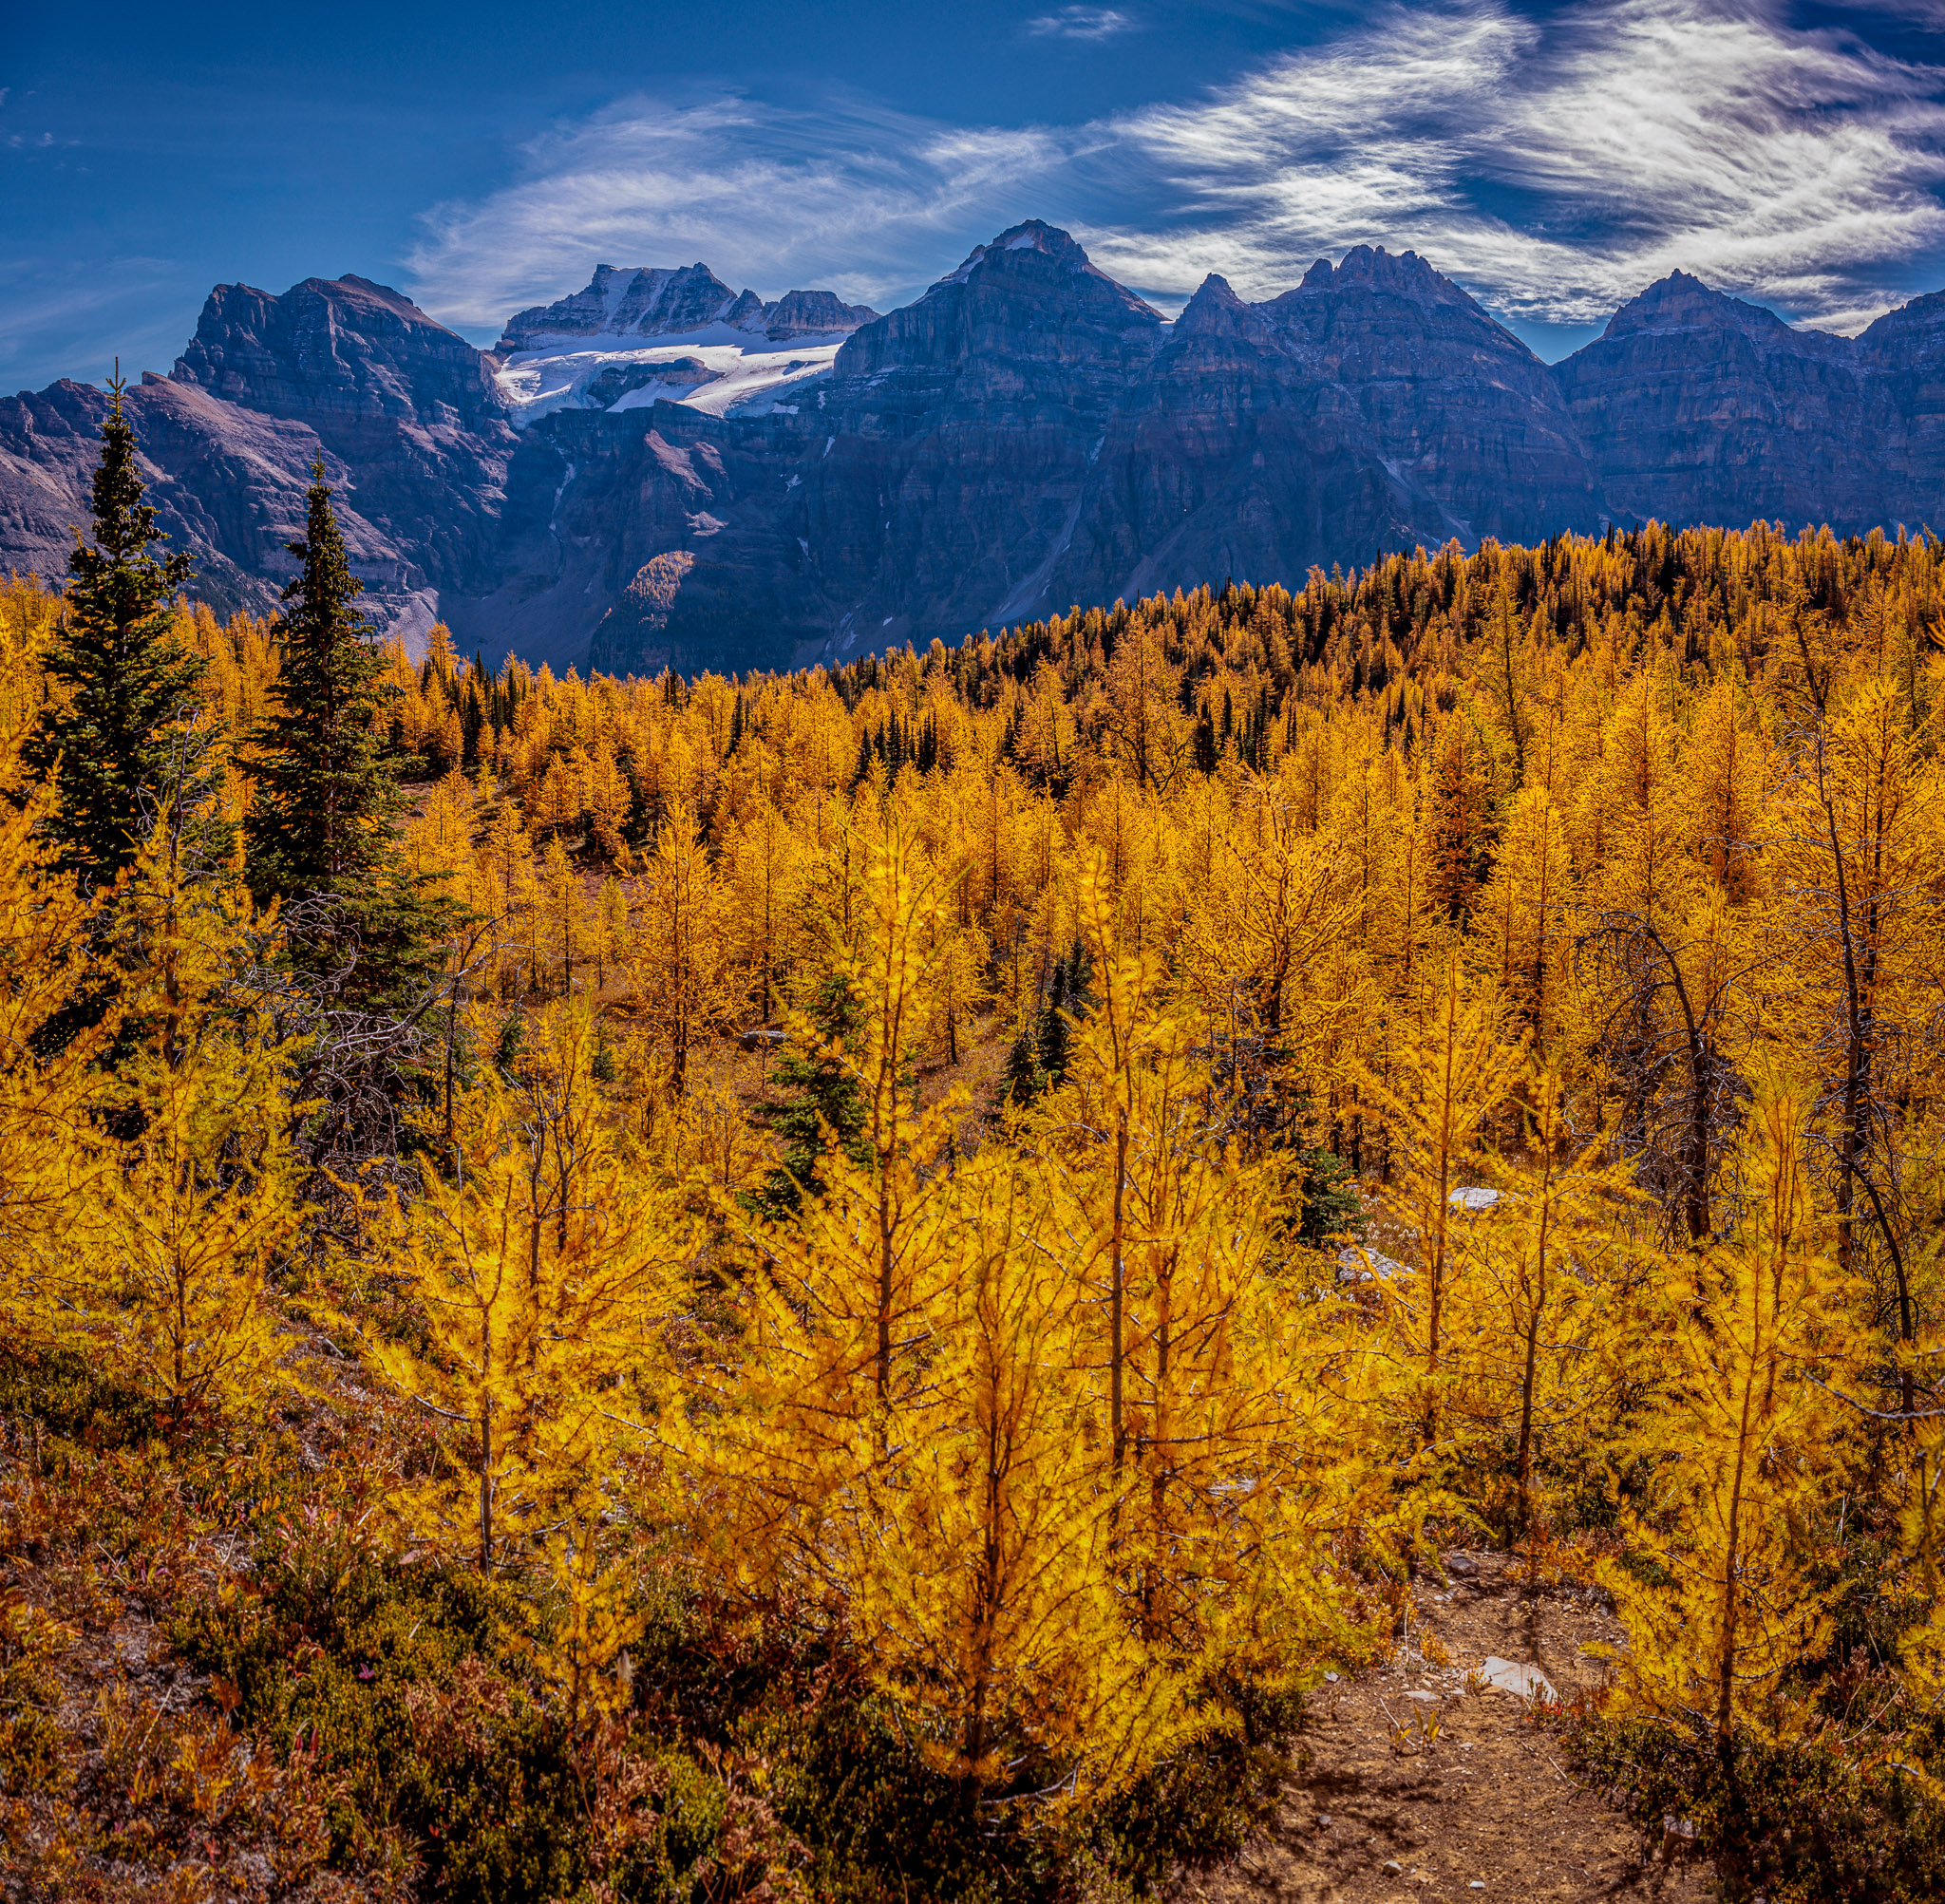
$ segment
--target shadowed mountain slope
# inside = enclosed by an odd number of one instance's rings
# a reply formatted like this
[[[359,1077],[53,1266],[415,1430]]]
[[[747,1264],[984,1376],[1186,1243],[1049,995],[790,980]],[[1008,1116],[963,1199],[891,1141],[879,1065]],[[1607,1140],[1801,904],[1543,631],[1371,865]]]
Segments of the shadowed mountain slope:
[[[198,559],[201,592],[218,607],[267,605],[285,571],[313,457],[342,487],[347,537],[379,622],[410,638],[444,617],[463,648],[616,669],[772,667],[943,637],[1066,607],[1239,575],[1298,583],[1308,569],[1418,543],[1532,540],[1611,518],[1862,529],[1936,520],[1945,499],[1945,292],[1892,311],[1856,340],[1802,330],[1677,272],[1619,310],[1600,339],[1550,368],[1421,257],[1360,246],[1278,297],[1250,305],[1211,276],[1174,323],[1099,271],[1067,233],[1032,219],[1001,234],[909,306],[881,316],[814,289],[766,303],[705,268],[598,270],[585,291],[514,316],[496,353],[480,352],[394,292],[357,277],[306,280],[282,295],[218,286],[169,379],[144,377],[130,402],[162,525]],[[0,404],[0,564],[58,576],[85,506],[104,396],[66,381]]]

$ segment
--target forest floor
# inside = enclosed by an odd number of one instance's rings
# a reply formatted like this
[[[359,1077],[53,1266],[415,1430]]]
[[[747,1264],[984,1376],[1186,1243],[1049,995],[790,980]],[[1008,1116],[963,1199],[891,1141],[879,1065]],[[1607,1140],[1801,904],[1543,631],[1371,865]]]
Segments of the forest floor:
[[[1449,1581],[1424,1580],[1416,1599],[1424,1622],[1383,1668],[1327,1686],[1312,1698],[1297,1765],[1283,1786],[1275,1819],[1233,1861],[1179,1877],[1170,1896],[1180,1904],[1451,1904],[1500,1897],[1534,1904],[1581,1904],[1581,1900],[1656,1900],[1656,1904],[1698,1904],[1716,1894],[1709,1861],[1682,1855],[1674,1837],[1646,1855],[1640,1829],[1574,1775],[1554,1729],[1537,1722],[1525,1698],[1469,1680],[1488,1658],[1537,1665],[1562,1702],[1602,1684],[1607,1665],[1586,1649],[1625,1643],[1603,1597],[1577,1588],[1532,1589],[1510,1578],[1505,1555],[1473,1553],[1448,1556]]]

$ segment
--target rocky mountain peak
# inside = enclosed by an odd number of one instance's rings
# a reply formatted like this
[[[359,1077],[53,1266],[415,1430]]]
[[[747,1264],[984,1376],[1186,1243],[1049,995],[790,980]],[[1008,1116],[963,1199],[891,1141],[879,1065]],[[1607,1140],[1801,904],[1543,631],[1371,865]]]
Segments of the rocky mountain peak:
[[[839,379],[868,378],[892,369],[930,385],[980,366],[979,375],[999,374],[1011,391],[1024,391],[1022,366],[1039,364],[1041,373],[1098,385],[1098,397],[1155,349],[1164,330],[1161,313],[1095,267],[1069,233],[1030,219],[978,246],[956,271],[934,284],[918,300],[859,328],[842,346],[834,368]]]
[[[1620,307],[1610,320],[1603,334],[1603,341],[1638,333],[1728,329],[1778,342],[1787,337],[1818,334],[1796,332],[1773,312],[1714,290],[1694,275],[1677,269]]]
[[[976,246],[958,269],[931,287],[924,296],[930,298],[981,279],[999,285],[1045,287],[1062,280],[1090,280],[1110,290],[1126,310],[1159,326],[1162,321],[1160,311],[1099,270],[1068,232],[1031,218],[1002,233],[988,244]]]
[[[1856,340],[1860,354],[1875,365],[1891,366],[1931,357],[1945,350],[1945,292],[1936,292],[1919,296],[1876,319]]]
[[[1291,296],[1359,291],[1402,296],[1420,303],[1474,306],[1469,296],[1411,250],[1394,255],[1381,246],[1359,245],[1349,250],[1334,268],[1327,258],[1314,262]]]
[[[976,245],[960,266],[931,288],[935,291],[968,282],[980,267],[1008,254],[1026,252],[1037,253],[1076,273],[1091,268],[1086,251],[1065,231],[1034,218],[1006,230],[988,244]]]
[[[774,303],[765,307],[764,333],[774,342],[797,337],[852,331],[877,318],[880,314],[868,306],[845,304],[831,292],[820,290],[791,290]]]
[[[1446,351],[1501,364],[1527,385],[1544,370],[1535,356],[1464,291],[1411,251],[1393,255],[1381,246],[1359,245],[1347,252],[1337,264],[1322,258],[1312,265],[1297,287],[1251,310],[1278,332],[1287,348],[1322,348],[1337,362],[1347,350],[1353,361],[1376,352],[1373,363],[1401,351],[1428,365]]]
[[[587,288],[551,304],[524,309],[510,319],[495,350],[503,355],[591,336],[629,339],[692,334],[717,324],[784,341],[795,336],[854,330],[878,314],[867,308],[845,305],[828,291],[792,291],[783,299],[766,303],[748,288],[736,293],[701,262],[679,268],[597,266]]]
[[[1252,309],[1239,298],[1223,276],[1210,273],[1175,320],[1172,335],[1177,338],[1195,333],[1235,331]]]
[[[1001,253],[1033,250],[1078,270],[1086,269],[1089,261],[1084,248],[1067,232],[1038,219],[1029,219],[1001,233],[987,249]]]
[[[322,410],[476,426],[500,417],[502,401],[479,351],[394,290],[353,274],[340,279],[307,278],[278,297],[241,283],[217,286],[206,302],[194,337],[171,372],[174,383],[195,385],[228,402],[268,416],[308,416]]]
[[[762,302],[747,291],[740,297],[701,261],[681,268],[625,268],[597,265],[587,288],[549,305],[533,307],[513,315],[497,349],[503,352],[527,349],[545,339],[600,335],[620,337],[677,334],[701,329],[711,323],[760,314]]]

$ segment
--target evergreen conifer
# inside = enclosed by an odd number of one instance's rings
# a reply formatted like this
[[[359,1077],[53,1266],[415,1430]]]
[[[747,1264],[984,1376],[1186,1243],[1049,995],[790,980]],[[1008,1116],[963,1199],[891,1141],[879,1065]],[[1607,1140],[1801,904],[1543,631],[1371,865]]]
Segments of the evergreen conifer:
[[[1004,1103],[1015,1106],[1024,1106],[1033,1102],[1045,1088],[1046,1079],[1038,1065],[1035,1040],[1027,1025],[1023,1024],[1010,1047],[1003,1074],[1001,1097]]]
[[[401,861],[398,775],[378,729],[384,661],[367,639],[368,626],[352,604],[364,585],[352,575],[321,462],[313,465],[305,539],[286,545],[301,565],[284,592],[281,661],[274,710],[253,736],[257,790],[246,829],[250,884],[259,900],[314,895],[323,901],[294,935],[293,953],[300,970],[335,972],[345,1000],[379,1011],[401,1006],[428,979],[442,941],[451,930],[450,905],[430,895]]]
[[[785,1142],[784,1158],[747,1201],[754,1212],[776,1222],[796,1216],[805,1193],[818,1197],[822,1190],[821,1165],[828,1142],[861,1167],[872,1158],[864,1139],[865,1106],[859,1081],[840,1054],[856,1037],[861,1021],[859,1002],[846,977],[833,972],[821,983],[810,1014],[821,1045],[807,1049],[793,1041],[778,1063],[777,1081],[786,1095],[761,1103],[754,1114],[757,1121]]]
[[[1065,1079],[1070,1057],[1070,1027],[1067,1015],[1065,984],[1057,985],[1040,1019],[1037,1043],[1038,1067],[1050,1084],[1057,1085]],[[1056,976],[1064,982],[1065,968],[1057,965]]]
[[[320,462],[309,492],[306,537],[286,545],[302,566],[284,591],[280,668],[274,710],[255,734],[256,794],[247,827],[251,882],[259,900],[313,891],[345,894],[356,890],[393,858],[399,804],[396,774],[379,739],[375,722],[381,701],[382,657],[367,640],[367,624],[352,605],[363,585],[351,573]]]
[[[60,631],[46,668],[56,687],[23,751],[28,768],[56,779],[56,803],[48,824],[61,869],[89,887],[106,887],[130,865],[163,810],[192,816],[207,857],[222,857],[229,845],[228,828],[210,809],[217,769],[209,746],[213,724],[199,721],[203,662],[184,648],[171,630],[171,605],[193,571],[187,555],[160,556],[154,546],[164,541],[137,466],[135,433],[123,411],[124,382],[112,380],[101,460],[93,480],[93,546],[76,537]]]

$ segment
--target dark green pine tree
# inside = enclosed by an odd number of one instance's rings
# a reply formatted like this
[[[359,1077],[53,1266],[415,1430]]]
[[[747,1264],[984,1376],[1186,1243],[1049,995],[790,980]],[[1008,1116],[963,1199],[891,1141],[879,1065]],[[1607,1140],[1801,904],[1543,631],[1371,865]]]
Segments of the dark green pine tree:
[[[1194,758],[1197,770],[1206,776],[1214,773],[1218,760],[1218,750],[1214,725],[1209,712],[1204,708],[1194,729],[1193,736]]]
[[[246,826],[247,874],[257,899],[301,900],[291,945],[294,961],[310,977],[334,973],[340,1000],[375,1011],[393,1010],[410,1002],[429,981],[453,925],[448,907],[405,868],[400,849],[398,769],[380,732],[385,660],[367,639],[368,625],[352,605],[363,585],[351,573],[320,461],[309,491],[306,537],[287,545],[301,566],[284,592],[280,666],[274,710],[251,738],[256,790]]]
[[[352,605],[364,586],[351,572],[320,462],[309,491],[306,538],[285,545],[302,565],[283,592],[280,669],[273,712],[252,737],[256,792],[245,831],[250,879],[259,900],[309,892],[355,893],[395,857],[400,799],[396,775],[377,729],[384,659],[367,639],[368,625]]]
[[[1047,1081],[1038,1065],[1036,1039],[1028,1026],[1023,1024],[1010,1047],[1001,1081],[1000,1101],[1005,1105],[1023,1107],[1032,1103],[1045,1087]]]
[[[750,1210],[773,1221],[784,1221],[799,1213],[803,1194],[820,1195],[823,1187],[821,1167],[828,1146],[834,1146],[862,1167],[872,1155],[862,1137],[866,1112],[861,1088],[854,1072],[836,1055],[856,1038],[860,1007],[845,976],[833,972],[823,979],[809,1015],[822,1040],[822,1048],[806,1050],[794,1043],[784,1048],[775,1077],[783,1094],[755,1107],[754,1120],[784,1141],[784,1159],[746,1200]]]
[[[137,467],[135,433],[123,411],[124,382],[117,376],[109,385],[110,402],[92,494],[93,545],[77,537],[59,632],[45,665],[62,691],[50,697],[23,752],[30,769],[57,779],[57,805],[50,823],[62,868],[91,888],[106,887],[134,861],[150,831],[165,813],[187,820],[205,860],[225,858],[231,837],[215,802],[217,768],[209,744],[215,730],[200,702],[204,664],[171,632],[171,605],[193,573],[187,555],[160,556],[154,546],[164,541]]]
[[[1332,1151],[1320,1145],[1298,1145],[1291,1184],[1300,1210],[1295,1232],[1301,1243],[1317,1249],[1344,1236],[1360,1235],[1364,1225],[1364,1211],[1354,1170]]]
[[[1066,1013],[1068,989],[1067,966],[1064,959],[1055,962],[1047,1004],[1040,1016],[1037,1040],[1038,1065],[1048,1084],[1056,1086],[1064,1081],[1070,1056],[1070,1027]]]

